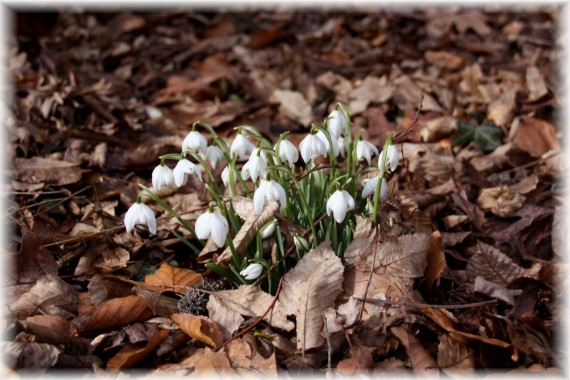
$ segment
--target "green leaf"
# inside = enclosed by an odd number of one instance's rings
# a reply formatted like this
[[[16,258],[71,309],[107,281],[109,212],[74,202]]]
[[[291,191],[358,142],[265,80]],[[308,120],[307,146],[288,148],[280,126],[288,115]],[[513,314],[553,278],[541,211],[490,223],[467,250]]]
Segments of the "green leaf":
[[[454,146],[458,145],[463,147],[468,145],[472,141],[474,140],[476,127],[472,122],[460,120],[457,124],[457,130],[453,136],[451,141]]]
[[[502,137],[502,131],[499,127],[492,123],[486,122],[476,128],[475,133],[474,140],[474,144],[480,148],[483,152],[488,153],[493,151],[497,148],[503,144]]]

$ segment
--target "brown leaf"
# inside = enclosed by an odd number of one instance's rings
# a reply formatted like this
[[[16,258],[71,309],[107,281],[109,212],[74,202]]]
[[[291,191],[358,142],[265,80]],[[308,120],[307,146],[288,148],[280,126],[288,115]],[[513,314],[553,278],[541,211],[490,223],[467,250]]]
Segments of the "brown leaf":
[[[326,241],[310,251],[283,277],[283,285],[279,300],[288,307],[289,313],[296,315],[297,347],[303,351],[320,346],[324,342],[321,333],[323,326],[322,312],[327,308],[333,305],[337,297],[342,291],[342,287],[344,267],[339,259],[330,247],[330,242]]]
[[[275,352],[266,359],[257,350],[255,346],[249,343],[247,337],[243,337],[232,341],[228,344],[227,349],[228,358],[240,376],[258,374],[256,375],[271,376],[277,376],[277,366]],[[250,334],[250,336],[255,344],[254,338]]]
[[[81,178],[81,173],[79,163],[74,163],[46,158],[34,157],[29,159],[23,158],[15,158],[16,179],[22,182],[31,183],[38,183],[43,182],[55,185],[66,185],[78,182]]]
[[[115,298],[108,301],[96,309],[87,322],[79,332],[79,336],[93,336],[105,331],[115,329],[136,322],[144,322],[152,316],[152,312],[144,300],[140,296],[132,295],[121,298]]]
[[[341,360],[338,364],[336,369],[341,375],[346,376],[357,375],[361,374],[365,371],[373,367],[374,363],[372,356],[369,349],[365,347],[361,346],[353,346],[351,353],[351,357],[348,359]]]
[[[108,247],[103,250],[101,257],[92,265],[95,267],[100,268],[103,272],[110,273],[122,268],[126,267],[129,260],[130,260],[130,256],[129,252],[125,249],[120,247],[116,247],[112,249]]]
[[[256,33],[252,35],[248,46],[252,49],[260,49],[269,46],[278,39],[284,34],[284,30],[280,28],[270,28],[266,29],[259,29]]]
[[[523,269],[500,251],[492,246],[478,240],[476,253],[470,258],[467,264],[467,272],[473,281],[477,276],[481,276],[487,280],[498,284],[507,285],[513,280],[519,277],[523,274]]]
[[[3,344],[4,359],[10,367],[20,369],[32,369],[36,370],[47,369],[51,367],[57,362],[60,352],[55,346],[43,343],[27,342],[7,342]]]
[[[135,294],[141,297],[145,301],[147,305],[151,310],[154,316],[155,315],[161,316],[165,317],[170,315],[179,311],[178,306],[178,299],[173,298],[152,289],[148,289],[144,287],[135,287],[133,290]]]
[[[459,56],[451,52],[447,51],[439,51],[427,50],[424,55],[425,60],[428,62],[444,68],[452,69],[456,69],[460,67],[463,63],[463,59]]]
[[[431,296],[431,290],[433,285],[442,274],[446,266],[445,256],[443,248],[442,239],[440,232],[436,230],[432,232],[432,237],[430,246],[429,250],[427,254],[427,266],[425,276],[425,284],[428,292]]]
[[[41,313],[51,315],[57,315],[66,318],[73,317],[78,305],[78,293],[73,287],[62,280],[57,276],[51,274],[40,277],[37,282],[29,291],[10,303],[9,306],[12,313],[19,319],[23,319],[29,316]]]
[[[270,101],[273,103],[279,104],[279,112],[288,118],[303,125],[308,125],[312,120],[313,116],[311,107],[305,98],[301,93],[294,91],[277,89],[271,94]]]
[[[239,231],[233,240],[233,244],[238,255],[242,255],[255,237],[260,228],[273,218],[279,210],[280,205],[276,202],[271,202],[264,207],[260,215],[255,214],[253,207],[253,202],[250,202],[251,207],[243,224]],[[232,253],[229,247],[217,258],[217,264],[223,264],[228,263],[232,256]]]
[[[200,274],[190,269],[178,268],[172,266],[165,261],[154,274],[145,276],[144,282],[148,285],[159,288],[160,292],[172,291],[185,296],[186,290],[182,287],[196,285],[204,281],[203,276]]]
[[[49,315],[36,315],[31,317],[26,318],[26,323],[31,323],[48,328],[53,331],[55,331],[66,336],[72,336],[76,334],[77,330],[70,322],[63,318],[59,316]]]
[[[182,330],[191,337],[200,341],[216,349],[221,346],[224,340],[218,324],[213,320],[203,316],[186,313],[177,313],[171,315],[171,319],[179,325]]]
[[[438,350],[437,361],[439,366],[445,373],[447,375],[453,378],[464,378],[467,376],[472,376],[475,374],[474,363],[475,360],[473,352],[464,339],[458,338],[454,338],[446,334],[442,334],[440,337],[440,342],[438,346]]]
[[[40,237],[38,235],[26,232],[23,231],[21,247],[18,253],[16,262],[17,278],[17,283],[35,283],[39,277],[50,274],[53,275],[57,275],[57,265],[53,255],[42,246]]]
[[[405,348],[411,363],[412,368],[414,369],[414,373],[421,376],[439,377],[438,366],[428,351],[424,348],[416,337],[404,328],[395,326],[391,328],[391,332],[401,341]]]
[[[218,322],[224,335],[224,339],[228,339],[234,331],[236,331],[244,320],[243,316],[257,318],[263,314],[268,308],[274,298],[260,289],[251,285],[242,285],[238,289],[219,291],[212,294],[208,302],[207,307],[210,318]],[[271,311],[265,316],[264,320],[274,327],[288,331],[290,331],[294,328],[294,324],[285,317],[292,312],[287,304],[287,307],[278,299]]]
[[[395,90],[395,86],[388,84],[388,81],[386,77],[379,78],[371,76],[367,76],[349,95],[349,99],[350,99],[348,107],[350,110],[352,116],[357,115],[363,112],[367,109],[368,105],[373,103],[377,104],[386,102],[391,98]]]
[[[528,102],[533,102],[538,100],[547,94],[548,94],[548,89],[545,81],[538,67],[528,67],[526,73],[526,83],[528,90]]]
[[[124,368],[128,368],[132,367],[152,353],[155,349],[169,333],[169,330],[157,330],[147,344],[142,343],[128,343],[117,352],[108,362],[106,368],[108,369],[117,371]]]
[[[482,277],[479,276],[475,278],[473,291],[481,293],[486,295],[490,297],[498,299],[510,305],[514,305],[515,303],[514,293],[513,290],[507,289],[505,286],[486,280]]]
[[[528,153],[533,157],[540,157],[545,153],[551,150],[559,148],[560,144],[556,135],[556,131],[553,125],[543,120],[531,117],[520,117],[513,121],[509,135],[509,140],[513,141],[518,148]]]
[[[442,116],[430,120],[425,122],[425,126],[421,129],[420,134],[424,142],[435,142],[449,136],[455,132],[457,128],[457,121],[455,117],[449,116]]]
[[[477,204],[481,209],[492,212],[496,215],[505,217],[509,216],[521,207],[526,199],[524,196],[512,191],[506,186],[499,186],[497,187],[481,189],[479,196],[477,199]]]

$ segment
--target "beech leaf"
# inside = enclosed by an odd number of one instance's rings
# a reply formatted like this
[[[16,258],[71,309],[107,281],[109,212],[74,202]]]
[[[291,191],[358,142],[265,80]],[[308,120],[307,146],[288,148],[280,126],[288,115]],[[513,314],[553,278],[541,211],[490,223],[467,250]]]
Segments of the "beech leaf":
[[[179,268],[173,267],[165,261],[154,274],[147,275],[144,280],[145,284],[160,288],[161,292],[171,291],[182,295],[186,294],[186,290],[183,287],[196,285],[200,283],[204,280],[201,274],[189,269]]]
[[[486,280],[482,277],[479,276],[475,278],[473,291],[481,293],[490,297],[498,299],[510,305],[515,305],[515,300],[513,290],[511,290],[502,285]]]
[[[323,326],[322,312],[333,305],[338,295],[342,292],[342,288],[344,267],[340,259],[335,254],[330,245],[330,241],[325,241],[304,255],[297,265],[283,277],[283,287],[279,297],[280,301],[289,308],[290,314],[296,315],[297,347],[303,351],[320,346],[324,340],[321,334]]]
[[[401,327],[391,327],[392,334],[398,338],[404,346],[411,362],[412,368],[417,375],[427,375],[435,377],[438,377],[437,364],[429,353],[421,344],[415,336],[405,329]]]
[[[519,277],[524,273],[523,269],[500,251],[492,246],[478,240],[476,253],[470,258],[467,264],[467,271],[473,281],[478,275],[489,281],[504,285],[508,285],[513,280]]]
[[[157,330],[147,344],[133,343],[128,343],[111,358],[107,364],[106,368],[112,370],[118,370],[132,367],[153,352],[154,350],[163,340],[169,333],[169,330]]]
[[[171,315],[171,319],[179,325],[182,330],[189,336],[202,342],[216,349],[221,346],[224,340],[218,324],[212,319],[202,316],[185,313],[177,313]]]
[[[440,337],[440,342],[438,346],[438,350],[437,361],[439,366],[445,373],[447,375],[453,378],[464,378],[467,376],[472,376],[475,374],[474,365],[474,353],[463,338],[454,338],[447,334],[442,334]]]

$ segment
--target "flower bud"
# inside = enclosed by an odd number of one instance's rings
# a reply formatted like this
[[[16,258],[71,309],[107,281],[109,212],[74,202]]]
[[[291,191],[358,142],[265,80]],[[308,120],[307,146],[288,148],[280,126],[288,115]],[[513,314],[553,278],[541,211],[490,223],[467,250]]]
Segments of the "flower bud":
[[[277,219],[274,218],[273,220],[267,223],[261,228],[259,232],[262,239],[266,239],[271,236],[274,232],[276,228],[277,223]]]
[[[310,247],[308,241],[304,238],[301,236],[297,234],[294,234],[294,243],[297,248],[298,249],[305,252],[309,251]]]

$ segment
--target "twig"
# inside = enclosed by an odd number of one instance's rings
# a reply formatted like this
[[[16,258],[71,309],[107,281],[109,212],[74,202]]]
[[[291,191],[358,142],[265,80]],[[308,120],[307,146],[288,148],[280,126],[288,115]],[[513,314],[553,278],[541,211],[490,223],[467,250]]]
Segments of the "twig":
[[[369,277],[368,278],[363,297],[363,299],[366,299],[366,296],[371,282],[372,276],[374,272],[377,253],[378,243],[379,229],[377,224],[375,228],[374,249],[372,253],[373,255],[373,261]],[[361,306],[358,318],[359,322],[362,318],[365,303],[363,302]]]
[[[393,142],[394,144],[402,142],[406,136],[415,131],[415,126],[416,124],[419,120],[420,113],[422,109],[422,105],[424,97],[424,95],[422,94],[417,111],[412,122],[408,128],[404,131],[397,134],[394,138]]]
[[[283,277],[279,282],[277,290],[275,295],[271,303],[265,312],[254,322],[239,333],[233,336],[214,351],[217,351],[232,341],[242,336],[262,321],[269,312],[274,306],[279,296],[282,287]]]
[[[491,300],[472,303],[457,305],[438,305],[430,304],[414,303],[402,301],[397,301],[385,300],[370,298],[364,298],[354,297],[358,300],[366,303],[377,304],[383,304],[396,306],[411,307],[420,308],[426,306],[435,309],[462,309],[469,308],[486,306],[495,304],[499,301],[495,300]]]

